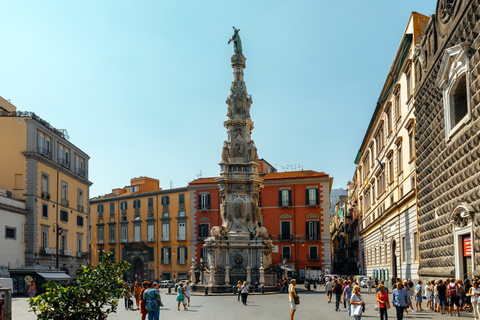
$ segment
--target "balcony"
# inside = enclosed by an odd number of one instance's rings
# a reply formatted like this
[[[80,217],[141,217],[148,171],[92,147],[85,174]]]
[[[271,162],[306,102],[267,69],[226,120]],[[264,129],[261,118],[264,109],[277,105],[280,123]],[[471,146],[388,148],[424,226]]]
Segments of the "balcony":
[[[205,239],[208,237],[200,236],[198,238],[198,242],[205,242]]]
[[[310,200],[306,201],[306,206],[310,207],[311,206],[318,206],[319,204],[317,200],[318,199],[308,199]]]
[[[161,259],[161,264],[164,265],[170,265],[170,260],[168,259]]]
[[[82,168],[76,168],[75,173],[84,177],[86,177],[86,171]]]
[[[319,261],[319,256],[318,254],[312,255],[309,254],[308,256],[308,260],[311,261]]]
[[[104,243],[104,239],[97,239],[97,244],[99,245],[103,245]]]
[[[40,254],[49,255],[55,255],[56,253],[56,249],[51,247],[41,247],[40,250]]]
[[[109,239],[108,243],[111,244],[115,244],[116,242],[116,240],[114,239]]]
[[[279,206],[282,207],[290,207],[291,205],[289,200],[282,200],[281,202],[280,200]]]
[[[170,238],[171,237],[163,237],[162,235],[161,240],[163,242],[167,242],[171,241]]]
[[[84,210],[84,207],[81,205],[77,205],[77,211],[82,212],[83,214]]]
[[[57,163],[65,167],[70,168],[70,162],[67,158],[63,158],[59,157],[58,159],[57,157]]]
[[[61,205],[67,207],[69,207],[69,201],[66,199],[61,199]]]
[[[147,237],[147,241],[145,242],[155,242],[155,237],[153,236],[149,236],[151,237]]]
[[[179,205],[179,209],[181,209],[185,208],[185,202],[180,202]]]
[[[305,239],[308,240],[316,240],[320,239],[320,235],[316,233],[311,233],[313,234],[306,234]]]
[[[36,121],[40,124],[52,131],[59,136],[64,139],[68,139],[68,135],[66,134],[66,130],[64,129],[59,130],[50,125],[49,123],[38,116],[35,113],[26,111],[16,111],[10,112],[4,111],[0,111],[0,117],[30,117]]]
[[[124,238],[122,238],[118,241],[121,243],[127,243],[128,241],[128,239]]]
[[[43,192],[42,190],[41,197],[42,199],[46,199],[49,200],[51,196],[50,193],[46,192]]]
[[[208,211],[210,210],[210,206],[208,205],[203,205],[198,207],[198,211]]]
[[[87,253],[89,252],[84,252],[78,251],[76,257],[80,259],[88,259],[89,254]]]
[[[51,158],[52,154],[51,150],[50,150],[46,148],[41,147],[37,147],[37,153],[44,156]]]

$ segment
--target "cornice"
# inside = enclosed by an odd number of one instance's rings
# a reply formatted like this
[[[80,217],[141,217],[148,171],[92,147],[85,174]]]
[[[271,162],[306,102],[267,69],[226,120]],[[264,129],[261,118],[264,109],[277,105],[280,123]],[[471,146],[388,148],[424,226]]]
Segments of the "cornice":
[[[276,185],[297,184],[295,185],[301,184],[319,182],[329,182],[330,177],[326,177],[324,178],[308,178],[304,179],[302,178],[298,178],[286,180],[264,180],[264,185]]]
[[[22,214],[27,214],[28,211],[27,210],[15,207],[0,203],[0,210],[4,210],[10,212]]]
[[[197,185],[189,186],[186,188],[190,190],[203,189],[217,189],[218,191],[218,184],[216,183],[215,184],[201,185]]]
[[[62,173],[90,187],[93,183],[79,175],[75,173],[71,170],[66,168],[47,158],[46,157],[35,152],[22,152],[26,159],[33,159],[38,161],[49,166]]]
[[[90,199],[90,204],[92,204],[110,202],[135,198],[140,198],[147,197],[155,195],[161,195],[177,193],[182,192],[186,192],[189,190],[185,187],[181,187],[183,188],[177,188],[173,189],[163,190],[149,192],[130,194],[132,195],[127,195],[112,197],[97,199]]]

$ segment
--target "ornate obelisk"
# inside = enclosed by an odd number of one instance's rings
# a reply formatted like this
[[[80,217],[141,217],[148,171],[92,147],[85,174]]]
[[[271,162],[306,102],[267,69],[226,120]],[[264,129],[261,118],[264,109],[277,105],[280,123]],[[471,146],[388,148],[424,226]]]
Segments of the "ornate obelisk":
[[[214,265],[215,279],[215,284],[236,283],[237,280],[246,281],[264,280],[263,271],[271,265],[271,257],[272,243],[265,228],[259,226],[261,211],[259,204],[260,190],[263,186],[263,182],[258,173],[258,160],[257,149],[254,142],[251,138],[251,132],[254,127],[250,115],[250,107],[252,103],[252,96],[248,94],[244,80],[245,57],[242,52],[242,47],[239,30],[234,28],[234,34],[229,41],[234,43],[234,53],[231,60],[234,76],[226,102],[228,106],[227,120],[223,123],[227,130],[227,139],[223,145],[220,167],[220,177],[216,179],[219,185],[221,200],[221,210],[222,226],[212,227],[212,236],[206,240],[207,253],[210,266]],[[265,284],[269,286],[271,281],[276,281],[266,273]]]

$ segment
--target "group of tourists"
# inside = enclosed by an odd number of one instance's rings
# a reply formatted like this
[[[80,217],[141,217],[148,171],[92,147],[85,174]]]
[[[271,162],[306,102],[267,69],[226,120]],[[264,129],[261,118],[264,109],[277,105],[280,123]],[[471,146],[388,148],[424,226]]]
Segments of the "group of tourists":
[[[140,282],[131,283],[126,281],[125,285],[128,289],[124,297],[126,310],[140,310],[141,318],[142,320],[146,319],[148,314],[148,320],[159,320],[160,308],[163,305],[161,300],[160,291],[161,286],[156,282],[152,282],[144,281],[141,285]],[[177,300],[177,310],[180,311],[180,306],[183,305],[183,310],[187,310],[190,305],[191,289],[189,281],[186,281],[184,285],[183,281],[178,284],[176,302]],[[132,305],[135,303],[135,307]]]
[[[454,279],[438,280],[433,280],[429,281],[425,284],[419,279],[415,285],[409,278],[402,281],[397,278],[390,297],[384,282],[377,279],[373,280],[370,278],[366,281],[367,291],[368,294],[376,293],[376,302],[373,308],[379,312],[380,320],[388,320],[388,309],[395,306],[397,320],[402,320],[404,315],[410,312],[417,312],[426,310],[459,317],[462,310],[473,312],[475,320],[480,320],[480,308],[479,304],[480,286],[480,280],[476,279],[463,281]],[[361,288],[356,279],[344,277],[336,279],[329,278],[325,284],[325,291],[327,295],[327,302],[331,303],[334,294],[335,296],[335,311],[340,311],[340,307],[343,299],[343,305],[347,310],[349,315],[353,316],[357,320],[361,319],[362,314],[365,309],[365,303],[360,292]],[[426,299],[426,309],[422,309],[422,304]]]

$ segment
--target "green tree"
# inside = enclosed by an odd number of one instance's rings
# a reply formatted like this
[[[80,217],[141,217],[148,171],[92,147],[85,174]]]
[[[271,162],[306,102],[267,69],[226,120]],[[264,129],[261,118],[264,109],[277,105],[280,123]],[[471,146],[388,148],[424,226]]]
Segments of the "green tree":
[[[96,266],[83,266],[77,276],[77,280],[75,286],[64,287],[58,283],[50,282],[44,285],[47,292],[29,300],[30,306],[38,319],[45,320],[47,319],[58,320],[70,319],[75,320],[90,320],[94,319],[101,320],[106,319],[110,313],[116,312],[118,305],[118,300],[124,297],[128,293],[128,288],[123,285],[122,275],[131,267],[126,261],[115,262],[115,253],[110,253],[104,255],[100,264]]]

